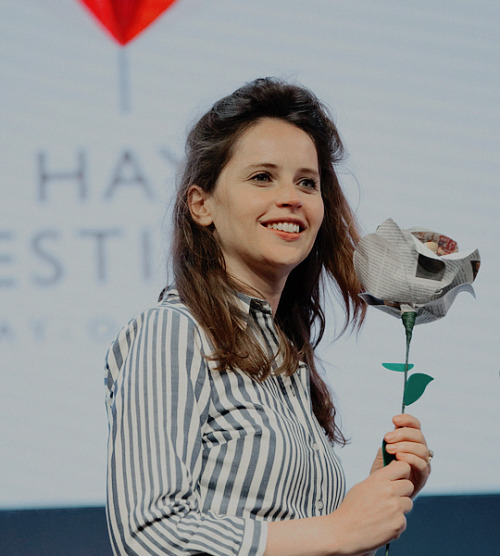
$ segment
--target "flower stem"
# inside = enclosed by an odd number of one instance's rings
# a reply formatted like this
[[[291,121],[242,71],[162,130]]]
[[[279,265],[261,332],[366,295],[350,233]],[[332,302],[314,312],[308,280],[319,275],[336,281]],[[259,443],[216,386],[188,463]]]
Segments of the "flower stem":
[[[407,311],[402,314],[402,321],[405,329],[406,339],[406,352],[405,363],[404,380],[404,384],[402,406],[402,413],[405,413],[405,394],[408,377],[408,373],[409,355],[410,345],[412,337],[412,333],[416,318],[416,312],[412,311]]]
[[[412,333],[416,318],[416,311],[406,311],[402,313],[402,321],[405,329],[406,341],[406,354],[405,358],[404,381],[403,395],[402,404],[402,408],[401,412],[405,413],[406,406],[405,401],[405,395],[408,376],[409,354],[410,346],[412,337]],[[386,544],[385,556],[389,556],[390,547],[390,543]]]

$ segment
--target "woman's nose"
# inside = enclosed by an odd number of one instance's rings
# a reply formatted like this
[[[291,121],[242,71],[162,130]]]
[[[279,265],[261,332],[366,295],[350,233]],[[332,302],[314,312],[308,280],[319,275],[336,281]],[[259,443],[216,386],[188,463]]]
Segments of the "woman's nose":
[[[279,206],[287,206],[295,208],[302,206],[302,200],[296,187],[294,183],[286,181],[281,183],[278,189],[277,204]]]

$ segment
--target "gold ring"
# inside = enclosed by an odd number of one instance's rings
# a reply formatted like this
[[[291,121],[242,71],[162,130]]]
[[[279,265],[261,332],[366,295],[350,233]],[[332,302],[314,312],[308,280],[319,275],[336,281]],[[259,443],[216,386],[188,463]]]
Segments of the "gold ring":
[[[429,452],[427,460],[429,464],[430,463],[434,456],[434,454],[433,450],[429,449]]]

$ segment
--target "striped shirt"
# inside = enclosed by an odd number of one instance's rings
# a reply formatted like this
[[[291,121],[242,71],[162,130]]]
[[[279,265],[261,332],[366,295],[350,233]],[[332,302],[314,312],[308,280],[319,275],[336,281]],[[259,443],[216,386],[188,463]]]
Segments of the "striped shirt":
[[[130,322],[120,333],[108,352],[106,366],[106,403],[109,421],[107,516],[112,546],[116,555],[154,555],[205,554],[217,556],[262,555],[266,547],[267,521],[297,519],[330,513],[338,507],[344,495],[345,483],[342,468],[325,433],[313,415],[310,397],[308,368],[303,362],[292,376],[272,375],[260,382],[238,370],[217,372],[213,363],[202,356],[213,351],[208,338],[174,289],[170,289],[161,303]],[[244,309],[262,332],[262,344],[276,354],[278,343],[270,305],[265,301],[238,294]]]

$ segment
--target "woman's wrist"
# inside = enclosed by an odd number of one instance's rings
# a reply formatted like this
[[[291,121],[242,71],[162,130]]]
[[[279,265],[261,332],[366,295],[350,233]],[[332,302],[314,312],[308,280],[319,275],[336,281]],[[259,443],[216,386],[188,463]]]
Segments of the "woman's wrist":
[[[302,556],[306,554],[309,556],[340,556],[341,552],[337,550],[337,541],[333,533],[332,520],[334,520],[334,514],[294,520],[272,522],[268,522],[268,536],[266,550],[264,556],[272,556],[286,554],[289,556]]]

